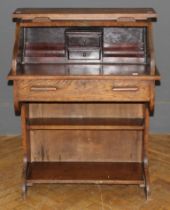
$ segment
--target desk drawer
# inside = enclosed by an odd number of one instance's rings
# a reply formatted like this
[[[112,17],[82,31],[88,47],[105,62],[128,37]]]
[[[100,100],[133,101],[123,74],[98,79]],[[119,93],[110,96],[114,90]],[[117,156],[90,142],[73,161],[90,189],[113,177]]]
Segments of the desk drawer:
[[[87,37],[89,36],[72,35],[70,36],[68,36],[68,46],[71,47],[99,47],[100,45],[100,37],[95,36],[91,36]]]
[[[99,31],[93,31],[89,30],[85,31],[81,30],[71,30],[66,32],[66,38],[67,46],[70,47],[100,47],[101,45],[102,37],[102,33],[99,29]]]
[[[21,101],[116,101],[146,101],[150,101],[150,82],[146,81],[137,81],[115,80],[24,80],[22,81],[17,81],[18,95],[18,99]]]
[[[99,60],[100,58],[100,50],[82,50],[79,49],[75,50],[69,50],[68,53],[68,58],[71,59],[90,60]]]

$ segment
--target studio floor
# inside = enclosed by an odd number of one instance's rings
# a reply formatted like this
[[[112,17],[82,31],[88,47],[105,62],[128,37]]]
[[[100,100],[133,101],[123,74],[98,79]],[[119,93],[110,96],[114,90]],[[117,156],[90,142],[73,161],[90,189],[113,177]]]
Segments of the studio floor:
[[[143,189],[138,186],[110,185],[106,185],[64,184],[36,184],[29,188],[26,199],[24,200],[21,195],[22,177],[21,175],[22,171],[22,162],[23,158],[22,155],[21,140],[20,136],[1,136],[0,139],[0,210],[75,210],[170,210],[170,135],[151,135],[149,140],[149,151],[151,186],[152,195],[150,199],[146,202]]]

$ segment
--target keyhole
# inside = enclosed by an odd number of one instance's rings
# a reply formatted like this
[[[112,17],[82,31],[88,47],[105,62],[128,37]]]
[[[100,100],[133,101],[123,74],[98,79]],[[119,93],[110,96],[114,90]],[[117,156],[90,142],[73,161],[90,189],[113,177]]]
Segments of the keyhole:
[[[83,45],[86,46],[86,40],[83,40]]]
[[[86,52],[83,52],[83,57],[86,57]]]

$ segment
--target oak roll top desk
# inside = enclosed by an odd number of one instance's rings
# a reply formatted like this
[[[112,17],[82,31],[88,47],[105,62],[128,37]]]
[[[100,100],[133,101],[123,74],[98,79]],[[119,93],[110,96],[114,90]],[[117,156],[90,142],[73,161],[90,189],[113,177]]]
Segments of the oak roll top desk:
[[[22,124],[22,142],[24,153],[23,180],[24,178],[23,191],[24,195],[27,187],[37,183],[85,183],[108,184],[136,184],[144,187],[147,198],[150,193],[150,186],[148,166],[148,149],[149,115],[154,110],[155,87],[155,81],[161,79],[155,65],[152,31],[152,22],[157,20],[157,15],[154,10],[149,8],[126,9],[35,9],[23,8],[16,10],[13,14],[13,20],[16,24],[16,29],[11,71],[8,76],[8,80],[12,80],[14,88],[14,105],[16,113],[21,114]]]

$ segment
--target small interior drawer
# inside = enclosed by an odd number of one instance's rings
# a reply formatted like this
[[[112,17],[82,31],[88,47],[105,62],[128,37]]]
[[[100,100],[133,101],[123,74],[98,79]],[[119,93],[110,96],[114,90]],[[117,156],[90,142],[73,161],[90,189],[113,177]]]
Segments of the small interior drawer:
[[[81,30],[71,30],[66,32],[66,38],[67,46],[70,47],[99,47],[101,46],[102,36],[102,32],[100,31],[95,31],[89,30],[85,31]]]
[[[98,48],[98,50],[83,50],[79,49],[75,50],[75,49],[73,50],[68,50],[68,59],[72,59],[75,60],[73,59],[86,60],[99,60],[101,56],[101,52]]]
[[[99,47],[100,45],[100,37],[91,36],[87,37],[89,36],[85,36],[75,35],[76,36],[70,35],[72,36],[68,36],[68,46],[71,47]]]

